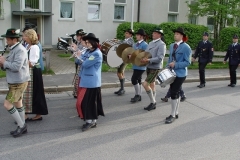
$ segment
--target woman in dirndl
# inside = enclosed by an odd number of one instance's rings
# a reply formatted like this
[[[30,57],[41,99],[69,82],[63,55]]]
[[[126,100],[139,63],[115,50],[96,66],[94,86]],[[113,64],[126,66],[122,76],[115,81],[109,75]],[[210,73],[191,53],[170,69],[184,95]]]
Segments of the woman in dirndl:
[[[74,54],[78,54],[80,51],[82,55],[83,54],[84,54],[86,48],[85,41],[82,40],[82,38],[88,33],[86,33],[81,29],[76,31],[77,44],[73,43],[71,46],[73,51],[75,51]],[[72,94],[74,98],[77,98],[77,93],[79,82],[79,78],[78,74],[80,71],[81,65],[78,65],[75,61],[76,67],[77,65],[76,70],[76,72],[74,76],[73,83],[72,83],[74,87],[73,89],[73,93]]]
[[[36,33],[33,29],[29,29],[25,31],[23,35],[23,40],[29,45],[27,46],[29,65],[29,74],[30,72],[31,79],[28,83],[28,85],[23,97],[23,104],[25,108],[25,113],[28,114],[36,114],[36,116],[30,119],[26,119],[29,121],[37,121],[42,120],[42,115],[46,115],[48,114],[48,110],[46,101],[45,96],[43,82],[41,67],[39,62],[40,58],[40,50],[37,44],[38,44],[38,38]]]
[[[81,65],[81,69],[79,75],[79,80],[80,78],[76,106],[79,117],[85,121],[87,122],[82,127],[82,131],[85,131],[91,128],[95,128],[97,124],[97,120],[99,115],[105,116],[104,115],[104,113],[102,105],[101,88],[101,77],[102,57],[102,53],[98,47],[99,40],[95,36],[93,33],[89,33],[87,36],[83,37],[83,39],[86,43],[86,45],[88,49],[85,53],[85,54],[80,56],[78,59],[77,63]]]

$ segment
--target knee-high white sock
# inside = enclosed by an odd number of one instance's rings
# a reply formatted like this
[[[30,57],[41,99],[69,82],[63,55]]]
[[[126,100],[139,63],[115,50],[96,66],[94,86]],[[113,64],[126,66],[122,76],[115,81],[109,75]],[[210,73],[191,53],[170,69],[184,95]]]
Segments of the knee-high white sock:
[[[139,84],[139,90],[138,95],[140,95],[141,97],[142,93],[142,86],[143,85]]]
[[[139,91],[139,84],[135,84],[137,85],[134,85],[135,91],[135,95],[138,95]]]
[[[177,106],[177,103],[178,99],[171,99],[171,105],[172,109],[171,114],[174,118],[175,116]]]
[[[86,120],[87,123],[92,123],[92,122],[91,118],[90,120]]]
[[[24,107],[20,107],[22,108],[17,108],[18,111],[21,118],[24,123],[25,123],[25,111]]]
[[[18,125],[21,129],[24,125],[24,123],[21,118],[18,111],[15,107],[13,107],[9,110],[7,111],[12,115],[13,119],[17,122]]]
[[[153,94],[152,90],[148,90],[150,91],[147,91],[148,97],[149,95],[150,101],[151,103],[155,103],[156,102],[154,96],[153,98]]]
[[[157,91],[153,90],[153,96],[155,100],[156,98],[156,92]]]
[[[180,96],[177,100],[177,105],[175,114],[178,115],[179,111],[180,100]]]

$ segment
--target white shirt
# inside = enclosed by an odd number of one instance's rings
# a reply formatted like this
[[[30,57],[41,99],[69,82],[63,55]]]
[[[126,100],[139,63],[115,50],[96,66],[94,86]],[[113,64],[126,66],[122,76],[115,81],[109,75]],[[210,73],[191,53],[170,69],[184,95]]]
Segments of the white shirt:
[[[233,46],[236,46],[238,42],[234,43],[233,42]]]
[[[38,46],[37,45],[33,45],[27,50],[29,51],[30,50],[29,56],[29,60],[32,66],[33,66],[38,62],[40,55],[40,50]]]
[[[155,42],[160,40],[162,38],[157,38],[159,39],[153,40],[154,44]]]
[[[137,42],[140,44],[143,40],[141,40]]]
[[[184,42],[182,40],[178,42],[175,42],[175,45],[176,43],[179,47],[180,43]]]

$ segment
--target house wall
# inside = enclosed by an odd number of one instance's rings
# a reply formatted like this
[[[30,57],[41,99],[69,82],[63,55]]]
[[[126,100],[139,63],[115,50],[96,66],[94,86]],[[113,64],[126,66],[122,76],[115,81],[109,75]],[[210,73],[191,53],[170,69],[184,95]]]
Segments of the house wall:
[[[88,12],[88,1],[86,0],[75,0],[75,17],[74,21],[64,21],[59,19],[60,15],[60,4],[59,0],[53,0],[54,6],[52,11],[54,15],[52,17],[53,22],[52,35],[52,43],[53,45],[57,43],[57,38],[60,36],[65,37],[66,33],[70,34],[75,33],[75,31],[81,28],[85,30],[85,32],[89,33],[91,32],[95,34],[100,40],[102,42],[106,40],[107,39],[112,39],[116,37],[116,32],[117,28],[120,23],[119,21],[114,21],[114,0],[102,0],[101,9],[101,20],[97,21],[91,21],[87,20]],[[126,16],[126,21],[131,21],[131,9],[132,5],[130,0],[127,0],[125,18]],[[134,15],[134,21],[137,21],[137,0],[134,0],[135,4]]]

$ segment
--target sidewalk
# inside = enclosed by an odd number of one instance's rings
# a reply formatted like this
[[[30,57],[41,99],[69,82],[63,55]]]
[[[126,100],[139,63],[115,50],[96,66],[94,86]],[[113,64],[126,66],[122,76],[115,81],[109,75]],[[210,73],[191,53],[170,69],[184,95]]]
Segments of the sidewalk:
[[[43,76],[44,86],[46,92],[53,92],[72,91],[73,87],[72,82],[74,75],[74,73],[69,73],[71,74],[67,74],[49,75]],[[213,81],[228,80],[229,78],[229,74],[228,69],[208,69],[210,70],[206,70],[206,81]],[[119,86],[119,81],[115,72],[103,72],[102,75],[102,88],[114,88]],[[199,70],[189,70],[188,76],[186,80],[185,79],[185,83],[194,82],[199,82],[198,71]],[[4,93],[8,90],[6,80],[5,78],[1,78],[0,81],[0,93]],[[128,71],[126,72],[125,73],[126,81],[125,86],[132,86],[131,81],[132,71]],[[144,72],[143,77],[143,81],[146,77],[146,74]],[[238,76],[238,79],[240,79],[240,76]]]
[[[54,71],[55,75],[45,75],[43,76],[44,86],[46,92],[53,92],[72,91],[73,88],[72,83],[75,71],[75,66],[74,62],[68,60],[68,58],[62,58],[58,57],[58,54],[63,53],[64,53],[64,51],[58,50],[52,50],[50,54],[50,65],[52,70]],[[229,79],[229,73],[228,69],[210,69],[206,70],[206,81],[214,81],[225,80]],[[102,75],[102,88],[114,88],[119,87],[119,81],[115,72],[103,72]],[[189,71],[188,76],[185,82],[185,83],[190,82],[199,82],[199,75],[198,70],[187,70]],[[6,80],[5,78],[0,78],[0,94],[4,93],[8,90]],[[132,86],[131,81],[132,71],[126,71],[125,73],[126,81],[125,86]],[[143,80],[145,79],[146,75],[144,72],[143,76]]]

